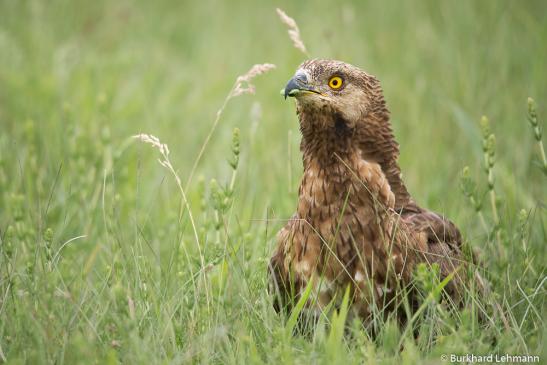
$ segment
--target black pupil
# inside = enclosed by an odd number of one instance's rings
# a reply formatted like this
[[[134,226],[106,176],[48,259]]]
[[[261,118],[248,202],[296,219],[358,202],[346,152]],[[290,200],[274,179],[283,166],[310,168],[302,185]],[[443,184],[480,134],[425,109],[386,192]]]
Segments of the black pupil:
[[[338,79],[337,81],[336,79],[332,81],[333,86],[337,86],[338,84]]]

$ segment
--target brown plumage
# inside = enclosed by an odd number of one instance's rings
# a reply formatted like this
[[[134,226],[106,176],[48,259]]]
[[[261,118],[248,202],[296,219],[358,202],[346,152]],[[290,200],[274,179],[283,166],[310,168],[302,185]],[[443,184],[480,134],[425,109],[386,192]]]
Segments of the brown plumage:
[[[301,145],[304,171],[300,187],[297,210],[292,218],[278,234],[278,244],[269,266],[271,287],[276,296],[274,303],[277,309],[290,308],[298,299],[313,277],[312,299],[305,307],[315,313],[341,298],[346,287],[350,287],[352,308],[363,320],[370,319],[373,304],[386,313],[397,308],[403,288],[408,289],[415,266],[420,262],[439,263],[441,280],[454,271],[454,277],[445,288],[446,293],[456,302],[460,300],[462,289],[463,262],[460,233],[453,223],[437,214],[419,207],[409,194],[402,180],[398,160],[399,150],[391,129],[388,111],[378,79],[356,67],[339,61],[327,60],[311,60],[303,63],[285,89],[285,96],[295,97],[302,138]]]

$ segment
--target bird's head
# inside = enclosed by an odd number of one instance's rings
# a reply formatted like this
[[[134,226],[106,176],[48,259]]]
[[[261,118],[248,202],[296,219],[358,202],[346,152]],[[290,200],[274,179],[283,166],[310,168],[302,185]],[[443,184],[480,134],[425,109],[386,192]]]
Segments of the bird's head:
[[[385,105],[380,84],[375,77],[352,65],[337,60],[320,60],[316,59],[306,61],[300,66],[294,75],[288,82],[283,92],[284,98],[291,97],[296,98],[301,124],[304,116],[313,116],[305,123],[313,123],[315,127],[326,126],[342,118],[348,127],[354,127],[360,124],[366,123],[367,117],[371,112],[385,110]]]

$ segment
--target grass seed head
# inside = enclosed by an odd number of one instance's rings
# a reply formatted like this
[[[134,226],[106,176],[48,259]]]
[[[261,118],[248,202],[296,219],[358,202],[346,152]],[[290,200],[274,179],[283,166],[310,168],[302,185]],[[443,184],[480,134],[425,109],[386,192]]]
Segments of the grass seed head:
[[[133,138],[137,139],[143,142],[150,144],[154,147],[158,149],[162,155],[167,156],[168,156],[170,151],[169,150],[168,145],[166,144],[161,143],[160,139],[159,138],[149,134],[137,134],[139,135],[134,135]]]
[[[298,26],[295,20],[287,15],[282,9],[278,8],[276,10],[281,22],[285,24],[289,28],[288,31],[289,36],[293,43],[293,46],[298,49],[305,54],[308,55],[308,53],[303,41],[302,40]]]
[[[274,64],[266,63],[262,64],[257,64],[253,65],[249,71],[245,74],[237,77],[235,86],[231,94],[229,98],[238,96],[244,94],[254,94],[256,89],[252,82],[253,79],[258,76],[268,72],[276,67]]]

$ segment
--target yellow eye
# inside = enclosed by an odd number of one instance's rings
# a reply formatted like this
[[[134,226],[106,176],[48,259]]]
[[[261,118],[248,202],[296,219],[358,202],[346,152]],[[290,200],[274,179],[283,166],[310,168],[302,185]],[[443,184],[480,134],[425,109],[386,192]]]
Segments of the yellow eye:
[[[332,76],[334,77],[331,77],[328,83],[329,87],[336,90],[337,89],[338,89],[343,85],[343,81],[341,77],[337,76]]]

